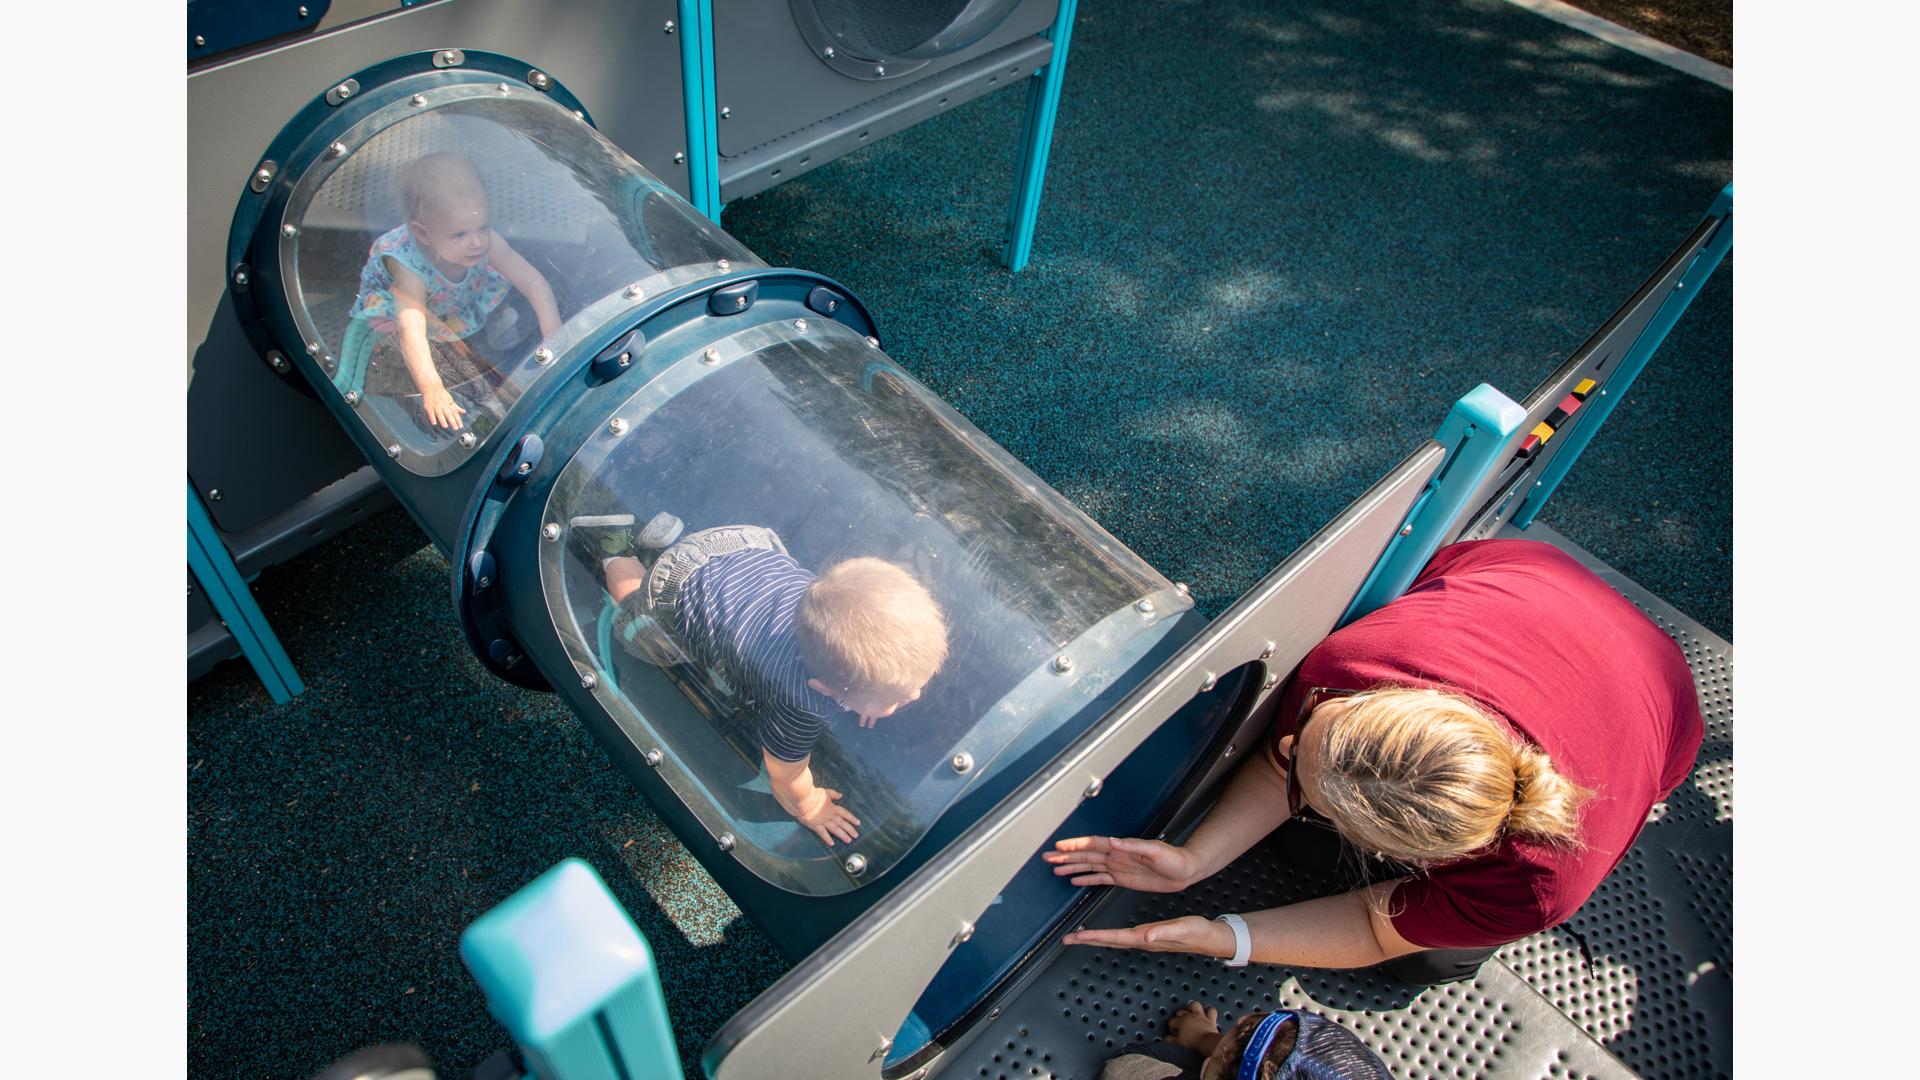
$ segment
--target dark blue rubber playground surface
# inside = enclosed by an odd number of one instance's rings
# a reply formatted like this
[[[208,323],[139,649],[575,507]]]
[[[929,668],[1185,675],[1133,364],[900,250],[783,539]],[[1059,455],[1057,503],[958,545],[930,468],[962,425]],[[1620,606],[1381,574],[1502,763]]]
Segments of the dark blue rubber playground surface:
[[[765,260],[824,272],[859,292],[881,323],[890,355],[1169,577],[1190,582],[1203,610],[1215,614],[1433,431],[1453,399],[1484,380],[1518,398],[1593,331],[1687,234],[1732,173],[1731,94],[1496,0],[1425,4],[1086,1],[1076,28],[1032,266],[1016,277],[997,263],[1024,95],[998,93],[728,209],[724,225]],[[605,876],[652,943],[689,1070],[710,1034],[784,967],[554,698],[502,685],[466,654],[447,601],[448,564],[396,510],[258,578],[254,590],[309,686],[293,704],[274,706],[242,663],[228,663],[188,688],[189,1070],[197,1077],[304,1077],[365,1044],[416,1042],[452,1077],[508,1043],[457,959],[457,935],[475,917],[564,856],[583,856]],[[1731,264],[1723,265],[1541,518],[1715,631],[1731,638]]]

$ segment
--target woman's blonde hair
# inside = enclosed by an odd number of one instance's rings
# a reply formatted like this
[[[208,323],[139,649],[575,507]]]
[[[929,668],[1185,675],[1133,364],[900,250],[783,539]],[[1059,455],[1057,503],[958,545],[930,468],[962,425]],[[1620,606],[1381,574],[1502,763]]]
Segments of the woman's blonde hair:
[[[1514,734],[1464,697],[1432,690],[1386,688],[1355,697],[1353,706],[1328,721],[1306,727],[1305,736],[1319,744],[1321,809],[1351,845],[1418,868],[1476,852],[1509,834],[1555,845],[1579,847],[1579,806],[1591,793],[1555,771],[1547,755]]]

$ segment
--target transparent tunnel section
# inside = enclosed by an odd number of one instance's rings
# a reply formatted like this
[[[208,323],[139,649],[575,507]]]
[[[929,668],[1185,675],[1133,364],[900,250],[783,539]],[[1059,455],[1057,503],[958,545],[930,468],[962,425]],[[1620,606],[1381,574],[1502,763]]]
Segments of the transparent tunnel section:
[[[417,475],[444,475],[483,446],[516,400],[574,346],[610,319],[684,283],[763,264],[575,114],[534,90],[503,83],[446,87],[414,95],[373,113],[330,146],[293,188],[280,228],[279,270],[303,344],[392,458]]]
[[[803,895],[841,894],[877,878],[900,860],[957,798],[1025,753],[1088,721],[1084,708],[1158,642],[1192,601],[850,329],[832,320],[791,320],[749,327],[680,359],[624,401],[563,469],[544,509],[539,579],[560,641],[590,692],[724,848],[766,882]],[[772,773],[799,762],[859,821],[857,839],[828,846],[782,805]]]

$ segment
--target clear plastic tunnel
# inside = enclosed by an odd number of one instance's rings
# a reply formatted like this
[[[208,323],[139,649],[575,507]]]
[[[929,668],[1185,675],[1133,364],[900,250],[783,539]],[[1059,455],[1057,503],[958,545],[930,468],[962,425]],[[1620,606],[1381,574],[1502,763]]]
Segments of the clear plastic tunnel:
[[[868,338],[830,319],[788,319],[749,326],[697,348],[622,401],[564,466],[543,508],[540,583],[558,638],[592,695],[709,831],[759,878],[790,891],[819,897],[852,890],[893,867],[958,798],[1061,728],[1146,654],[1192,601],[887,359]],[[780,551],[808,577],[851,559],[883,559],[926,588],[943,614],[947,657],[917,698],[868,728],[835,701],[818,698],[827,729],[811,747],[811,768],[861,822],[857,840],[828,848],[775,802],[763,764],[766,700],[755,700],[756,676],[699,655],[658,655],[647,601],[615,600],[617,566],[646,565],[649,588],[698,533],[730,526],[754,527],[723,544]],[[662,621],[689,619],[686,608],[670,607]]]
[[[331,144],[295,184],[280,221],[279,271],[299,341],[391,458],[416,475],[449,473],[485,445],[507,410],[581,340],[647,298],[697,279],[763,264],[570,111],[526,86],[503,83],[448,85],[409,95],[367,116]]]

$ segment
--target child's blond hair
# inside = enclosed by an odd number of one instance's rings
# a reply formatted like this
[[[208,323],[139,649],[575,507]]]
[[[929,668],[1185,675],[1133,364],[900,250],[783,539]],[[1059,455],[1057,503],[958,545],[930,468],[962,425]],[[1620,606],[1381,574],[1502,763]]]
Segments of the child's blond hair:
[[[809,674],[839,691],[886,689],[911,692],[920,688],[944,665],[948,649],[946,624],[942,611],[927,589],[903,568],[879,558],[859,557],[838,563],[818,575],[799,604],[796,617],[796,642]]]
[[[424,221],[428,213],[446,206],[457,199],[486,200],[486,191],[477,168],[466,158],[456,154],[442,152],[429,154],[415,160],[402,169],[399,179],[401,206],[409,222]]]
[[[1512,733],[1464,697],[1430,690],[1388,687],[1355,697],[1353,706],[1330,721],[1305,727],[1305,737],[1319,742],[1322,810],[1351,845],[1408,865],[1429,866],[1477,851],[1510,834],[1554,845],[1579,847],[1579,806],[1591,793],[1555,771],[1547,754]]]

